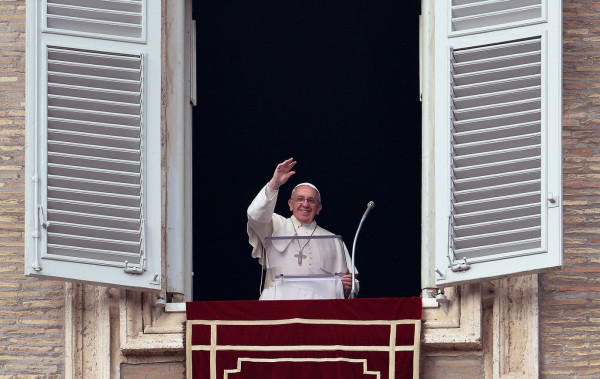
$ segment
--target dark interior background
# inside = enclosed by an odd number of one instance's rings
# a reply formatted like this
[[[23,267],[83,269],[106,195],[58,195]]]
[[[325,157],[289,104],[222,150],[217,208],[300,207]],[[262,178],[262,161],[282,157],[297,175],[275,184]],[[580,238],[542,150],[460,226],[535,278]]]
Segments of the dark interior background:
[[[194,2],[194,17],[197,22],[198,105],[194,108],[194,187],[193,191],[194,237],[194,300],[224,300],[255,299],[259,297],[260,266],[251,256],[246,231],[246,209],[256,194],[270,178],[276,165],[289,157],[297,159],[296,174],[281,190],[276,212],[287,216],[290,212],[286,205],[290,190],[299,182],[308,181],[319,187],[323,198],[323,210],[317,220],[322,227],[342,236],[350,250],[360,221],[369,200],[376,202],[360,232],[356,248],[356,264],[360,271],[361,297],[391,297],[418,296],[420,291],[420,239],[421,111],[419,99],[418,21],[420,1],[336,1],[332,2],[203,0]]]

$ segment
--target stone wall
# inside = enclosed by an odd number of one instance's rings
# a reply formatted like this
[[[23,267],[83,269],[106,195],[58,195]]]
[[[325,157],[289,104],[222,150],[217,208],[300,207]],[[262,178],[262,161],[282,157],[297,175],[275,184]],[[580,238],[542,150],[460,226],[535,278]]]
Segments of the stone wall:
[[[121,364],[121,379],[164,379],[185,378],[185,366],[181,363],[174,363],[161,363],[139,364]]]
[[[63,283],[26,278],[24,274],[24,180],[25,104],[25,0],[14,1],[2,0],[0,4],[0,378],[59,378],[64,376],[64,347],[63,318],[64,294]]]
[[[541,376],[548,378],[562,378],[567,377],[600,378],[600,168],[600,1],[563,0],[563,119],[564,265],[564,269],[540,275],[540,356]]]

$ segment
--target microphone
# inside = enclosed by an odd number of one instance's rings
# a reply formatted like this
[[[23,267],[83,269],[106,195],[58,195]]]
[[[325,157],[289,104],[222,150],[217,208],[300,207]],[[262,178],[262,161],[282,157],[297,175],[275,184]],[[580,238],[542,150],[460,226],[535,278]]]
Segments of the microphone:
[[[362,217],[356,232],[353,244],[352,251],[352,286],[349,298],[355,298],[357,295],[356,283],[355,278],[356,273],[355,260],[355,249],[358,235],[365,220],[368,214],[374,207],[374,201],[368,201],[367,208],[364,213]]]

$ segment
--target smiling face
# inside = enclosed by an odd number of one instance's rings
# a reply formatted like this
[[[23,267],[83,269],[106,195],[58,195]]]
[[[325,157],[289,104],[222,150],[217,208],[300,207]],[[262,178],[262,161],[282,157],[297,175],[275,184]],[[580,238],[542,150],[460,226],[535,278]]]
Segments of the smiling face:
[[[315,189],[309,186],[301,186],[296,188],[292,195],[292,199],[287,200],[290,210],[296,218],[299,221],[303,224],[309,224],[314,220],[315,216],[319,214],[322,208],[322,207],[319,201],[319,194]]]

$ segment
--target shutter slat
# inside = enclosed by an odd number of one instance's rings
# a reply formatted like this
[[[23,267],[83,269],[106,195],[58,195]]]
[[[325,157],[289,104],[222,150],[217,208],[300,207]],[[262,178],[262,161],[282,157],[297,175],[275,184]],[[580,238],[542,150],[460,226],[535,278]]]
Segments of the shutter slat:
[[[507,184],[488,187],[476,187],[475,189],[461,190],[454,190],[454,196],[457,202],[462,202],[470,200],[500,196],[507,193],[520,193],[536,191],[540,188],[540,180],[528,180],[520,182],[511,182]]]
[[[87,110],[90,112],[101,112],[109,116],[116,116],[121,117],[129,115],[133,115],[135,117],[139,117],[139,109],[138,104],[132,103],[125,103],[113,101],[109,101],[95,98],[87,98],[63,96],[49,95],[48,100],[50,107],[58,112],[73,110]]]
[[[477,73],[482,75],[500,70],[526,68],[536,66],[541,54],[541,50],[537,50],[503,56],[487,56],[464,63],[455,63],[453,67],[455,75],[459,76],[470,73]],[[458,56],[461,52],[458,52],[454,55]]]
[[[501,150],[505,152],[515,151],[517,149],[524,148],[539,147],[539,143],[541,135],[538,131],[537,133],[519,134],[515,134],[500,138],[486,138],[481,134],[478,135],[479,138],[468,142],[455,144],[455,151],[462,151],[461,156],[456,159],[461,159],[469,158],[472,156],[477,156],[491,150]]]
[[[72,200],[57,199],[49,198],[48,201],[48,207],[53,210],[48,211],[49,216],[55,208],[57,210],[62,210],[93,215],[93,214],[97,214],[101,216],[117,217],[131,219],[135,218],[140,219],[140,211],[136,208],[113,205]],[[49,217],[50,222],[54,221]]]
[[[517,254],[525,254],[527,250],[539,249],[540,245],[539,239],[537,236],[532,238],[524,239],[520,240],[512,239],[507,242],[502,242],[471,248],[464,248],[455,250],[455,253],[462,258],[467,258],[471,262],[477,262],[478,258],[482,260],[493,255],[508,255],[511,253],[520,252]]]
[[[52,81],[49,85],[55,84],[78,85],[89,88],[98,89],[103,91],[108,90],[118,90],[130,92],[137,92],[139,89],[139,83],[131,80],[115,78],[106,78],[90,75],[84,75],[64,73],[57,73],[48,73],[48,78]]]
[[[140,13],[136,12],[130,12],[126,11],[97,8],[96,9],[72,5],[54,4],[49,3],[47,8],[49,16],[56,14],[64,15],[66,17],[83,21],[88,20],[98,20],[99,22],[110,21],[117,23],[128,24],[139,28],[140,18]]]
[[[494,29],[507,24],[530,22],[540,19],[542,14],[541,0],[500,0],[478,1],[452,0],[452,7],[451,23],[453,31],[466,31],[490,28]]]
[[[86,238],[96,238],[99,240],[105,240],[113,242],[126,243],[139,243],[140,235],[139,231],[98,226],[90,227],[89,225],[85,225],[54,221],[49,227],[49,231],[54,234],[68,235],[85,237]]]
[[[493,167],[540,159],[540,154],[541,146],[537,145],[538,146],[527,146],[523,148],[506,149],[499,151],[484,151],[480,154],[474,154],[455,160],[456,164],[456,172],[459,173],[465,170],[473,170],[484,169],[487,167]]]
[[[64,107],[58,107],[48,106],[48,116],[51,118],[61,118],[70,119],[74,121],[93,122],[106,122],[110,124],[118,124],[126,126],[139,126],[141,117],[138,113],[126,114],[121,113],[121,114],[105,111],[91,110],[87,112],[83,109],[78,109],[74,107],[70,108]],[[53,125],[49,125],[50,128]]]
[[[455,228],[457,234],[466,232],[470,235],[474,235],[487,234],[499,230],[506,230],[517,229],[539,225],[539,221],[540,215],[536,214],[523,216],[518,216],[497,220],[485,221],[485,222],[460,225],[456,225]]]
[[[68,177],[57,175],[48,175],[48,182],[49,186],[54,186],[62,188],[78,190],[90,190],[101,191],[107,193],[119,193],[129,195],[138,196],[140,192],[140,186],[136,183],[132,184],[120,182],[113,182],[94,179],[84,179]]]
[[[106,101],[112,101],[131,104],[137,102],[140,95],[140,91],[128,91],[102,88],[101,90],[79,85],[71,85],[56,83],[54,83],[48,86],[48,93],[51,95],[69,97],[73,97],[89,99],[94,99]]]
[[[133,149],[117,148],[110,146],[102,146],[89,144],[65,142],[63,141],[48,141],[48,152],[67,153],[71,153],[79,155],[92,156],[96,155],[102,157],[113,159],[127,160],[128,161],[139,159],[140,155],[140,149]]]
[[[72,5],[77,6],[86,5],[90,6],[91,5],[98,9],[120,10],[121,11],[134,12],[138,11],[141,5],[141,0],[50,0],[47,2],[57,5]]]
[[[454,223],[457,227],[462,226],[481,224],[492,222],[497,222],[503,220],[509,220],[513,218],[524,217],[537,216],[540,214],[539,209],[539,203],[535,203],[519,206],[509,207],[505,209],[483,210],[477,212],[473,212],[469,214],[462,214],[454,217]]]
[[[49,117],[48,122],[54,130],[79,132],[82,133],[89,133],[92,131],[102,135],[112,135],[121,137],[138,138],[140,132],[139,127],[135,126],[123,125],[86,121],[66,119],[53,117]]]
[[[64,33],[70,33],[78,35],[96,35],[104,38],[133,39],[139,39],[143,38],[144,15],[140,1],[120,1],[84,0],[77,2],[70,0],[47,0],[46,21],[49,28],[59,30]]]
[[[473,97],[484,96],[495,93],[501,93],[507,91],[515,91],[521,88],[535,87],[539,87],[541,82],[541,74],[535,74],[533,75],[525,75],[518,78],[509,78],[484,82],[456,85],[453,87],[454,95],[454,99],[459,99],[472,96]],[[518,81],[518,85],[514,83]]]
[[[506,126],[535,122],[540,122],[541,115],[538,109],[515,113],[507,115],[495,115],[491,116],[465,120],[456,120],[453,124],[455,131],[460,132],[474,130],[482,130]]]
[[[470,262],[474,263],[480,260],[485,260],[486,257],[496,255],[509,255],[514,252],[518,251],[524,254],[529,250],[534,250],[539,248],[539,238],[532,238],[527,240],[520,240],[486,246],[479,248],[461,249],[456,251],[461,257],[468,258]]]
[[[483,107],[491,104],[500,103],[507,103],[513,101],[523,101],[527,99],[530,99],[540,92],[541,87],[539,84],[534,86],[519,88],[501,91],[497,91],[468,96],[456,96],[454,99],[454,103],[461,108],[470,108]]]
[[[138,261],[139,257],[137,254],[120,251],[115,251],[84,247],[67,245],[63,245],[55,243],[48,243],[48,254],[44,259],[50,259],[66,261],[77,262],[92,264],[98,264],[98,260],[102,262],[102,265],[109,265],[118,263],[118,267],[123,267],[126,260],[127,261]]]
[[[528,122],[525,123],[480,129],[476,129],[463,131],[456,131],[454,134],[455,141],[458,143],[469,143],[483,139],[487,140],[496,138],[499,139],[527,134],[540,133],[541,129],[541,122]]]
[[[134,84],[138,69],[134,67],[109,67],[102,65],[98,65],[79,63],[64,62],[55,60],[49,60],[48,73],[50,75],[61,76],[63,72],[68,72],[68,76],[75,79],[79,78],[94,79],[109,78],[112,80],[117,80],[124,83]]]
[[[87,236],[83,236],[75,235],[71,233],[67,234],[55,233],[48,231],[48,244],[54,244],[75,247],[85,247],[93,249],[98,249],[110,251],[123,254],[136,254],[139,250],[139,242],[121,241],[104,238],[98,238]]]
[[[539,180],[541,176],[541,171],[539,167],[532,169],[514,172],[502,173],[478,177],[469,177],[462,179],[454,179],[453,182],[455,190],[463,191],[467,191],[469,190],[474,191],[480,188],[485,188],[510,183],[518,183],[524,181],[535,180]]]
[[[87,191],[49,187],[48,190],[48,196],[54,199],[76,200],[81,201],[99,203],[103,203],[134,208],[139,204],[140,198],[139,196],[133,196],[116,193],[107,193],[91,191]]]
[[[470,178],[481,177],[483,178],[496,175],[507,174],[516,174],[525,172],[529,170],[534,170],[540,167],[541,156],[519,159],[515,159],[508,162],[497,162],[486,164],[457,168],[454,171],[454,176],[457,181]]]
[[[82,167],[105,168],[118,171],[135,172],[139,171],[140,167],[140,162],[135,160],[131,161],[111,159],[100,157],[92,157],[72,154],[56,153],[49,152],[48,156],[51,163],[70,165]]]
[[[458,246],[464,246],[465,249],[473,246],[490,245],[489,241],[496,241],[494,244],[507,242],[508,240],[512,240],[515,235],[537,236],[540,231],[540,225],[533,225],[535,226],[501,231],[497,231],[481,234],[471,234],[465,237],[456,237],[455,241]],[[482,242],[483,241],[487,241],[489,242]]]
[[[60,142],[67,142],[84,144],[88,144],[96,146],[101,146],[124,149],[133,150],[139,149],[140,138],[131,138],[113,135],[102,135],[93,133],[69,131],[48,128],[48,135],[52,140]]]
[[[529,158],[534,158],[540,156],[541,147],[539,141],[535,133],[533,136],[529,135],[523,137],[519,136],[512,138],[509,137],[496,140],[485,140],[463,144],[456,148],[455,167],[458,169],[470,166],[476,166],[493,162],[491,161],[501,162]]]
[[[533,63],[514,67],[514,66],[502,68],[471,72],[455,75],[454,80],[457,85],[466,85],[474,83],[490,82],[504,80],[512,79],[540,74],[540,68],[539,64]]]
[[[453,113],[457,121],[480,119],[484,119],[491,116],[499,117],[505,115],[509,117],[521,112],[536,111],[541,109],[541,98],[529,98],[531,99],[509,102],[502,102],[490,105],[468,108],[458,109]]]
[[[118,229],[135,230],[139,230],[140,226],[140,220],[133,218],[130,219],[121,217],[114,217],[102,215],[81,213],[64,210],[53,209],[49,214],[51,214],[53,220],[57,222],[73,222],[80,225],[86,225],[92,227],[98,226],[99,227],[113,227]]]
[[[498,197],[474,199],[470,201],[456,202],[454,205],[456,212],[467,216],[471,214],[487,210],[492,211],[498,209],[505,211],[509,210],[514,207],[518,207],[532,203],[539,203],[541,195],[539,191],[535,191],[535,192],[521,193],[506,195]]]
[[[101,180],[111,182],[119,182],[131,184],[139,184],[140,180],[140,173],[135,173],[111,170],[86,168],[87,167],[81,167],[53,164],[48,164],[48,175],[57,175],[75,178]]]

